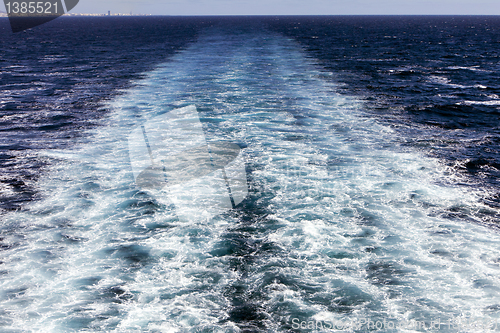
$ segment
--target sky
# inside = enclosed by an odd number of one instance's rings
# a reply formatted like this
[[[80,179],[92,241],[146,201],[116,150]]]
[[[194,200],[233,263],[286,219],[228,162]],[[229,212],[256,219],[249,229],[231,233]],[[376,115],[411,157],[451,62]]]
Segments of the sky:
[[[106,13],[110,11],[114,13],[126,13],[164,15],[500,15],[500,0],[103,0],[80,0],[77,6],[71,11],[75,13]]]

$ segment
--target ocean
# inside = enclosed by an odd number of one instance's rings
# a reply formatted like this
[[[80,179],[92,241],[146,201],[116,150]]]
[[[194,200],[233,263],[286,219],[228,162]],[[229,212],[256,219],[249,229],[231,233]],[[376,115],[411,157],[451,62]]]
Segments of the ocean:
[[[0,332],[495,332],[500,330],[500,180],[500,17],[443,16],[166,17],[146,17],[62,17],[33,29],[13,34],[6,18],[0,20]],[[217,215],[184,221],[174,202],[137,185],[129,141],[134,129],[141,129],[152,157],[145,126],[185,108],[195,106],[206,142],[227,141],[239,146],[246,180],[245,199]],[[189,135],[182,138],[187,146],[196,140]]]

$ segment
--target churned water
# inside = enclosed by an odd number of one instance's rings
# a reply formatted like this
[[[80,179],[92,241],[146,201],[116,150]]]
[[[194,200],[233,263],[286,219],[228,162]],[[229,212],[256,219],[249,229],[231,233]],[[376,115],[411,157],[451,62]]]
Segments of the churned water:
[[[142,332],[215,332],[380,331],[417,332],[430,330],[447,332],[497,331],[500,305],[500,236],[496,227],[497,208],[485,200],[495,196],[494,186],[471,186],[468,176],[456,170],[446,159],[430,154],[416,144],[408,144],[410,134],[373,112],[364,95],[349,94],[339,74],[326,67],[295,39],[259,24],[236,24],[231,21],[199,30],[194,39],[102,103],[107,112],[97,120],[98,126],[82,128],[79,139],[67,147],[35,149],[34,158],[48,163],[32,188],[40,198],[2,215],[0,326],[5,331],[67,332],[71,331]],[[196,105],[206,141],[228,141],[238,144],[245,159],[248,195],[236,208],[209,219],[182,222],[176,214],[175,206],[136,186],[129,159],[127,139],[133,129],[158,116],[187,105]]]

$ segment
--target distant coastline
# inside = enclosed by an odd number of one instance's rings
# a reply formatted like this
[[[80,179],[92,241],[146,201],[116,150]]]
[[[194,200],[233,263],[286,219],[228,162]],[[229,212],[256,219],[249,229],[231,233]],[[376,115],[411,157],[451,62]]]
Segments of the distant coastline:
[[[90,14],[84,13],[70,13],[72,12],[64,14],[64,16],[80,17],[93,16],[91,17],[100,16],[152,16],[152,14],[142,14],[124,13],[120,13],[100,14],[94,13]],[[0,17],[8,17],[8,14],[5,12],[0,10]]]
[[[126,13],[119,13],[101,14],[92,14],[74,13],[68,13],[64,15],[67,16],[152,16],[152,14],[144,14]]]

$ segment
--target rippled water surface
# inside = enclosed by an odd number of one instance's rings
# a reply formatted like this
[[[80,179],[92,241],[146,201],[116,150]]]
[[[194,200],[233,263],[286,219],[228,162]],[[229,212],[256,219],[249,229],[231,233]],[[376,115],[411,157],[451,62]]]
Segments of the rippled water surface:
[[[376,31],[372,21],[337,19],[338,30],[321,23],[322,35],[315,33],[321,26],[308,19],[215,19],[183,19],[166,29],[167,19],[150,18],[146,23],[154,41],[163,30],[184,36],[180,43],[164,37],[161,43],[144,42],[145,54],[119,52],[119,46],[103,46],[133,60],[99,55],[80,55],[84,64],[95,56],[93,74],[79,74],[71,60],[53,56],[31,56],[20,75],[15,58],[2,58],[1,104],[3,154],[2,172],[6,179],[23,179],[25,173],[35,174],[32,184],[18,185],[4,180],[0,257],[0,325],[4,331],[82,332],[275,332],[328,331],[332,323],[348,332],[376,331],[380,323],[385,331],[420,332],[439,321],[442,332],[496,331],[500,305],[500,266],[495,154],[465,160],[466,155],[478,148],[462,147],[456,142],[491,137],[488,149],[498,149],[493,138],[498,128],[493,121],[498,111],[494,96],[454,98],[449,104],[464,112],[475,107],[469,118],[471,125],[451,129],[431,122],[440,103],[426,109],[401,87],[409,75],[418,89],[443,89],[443,93],[453,93],[454,85],[468,85],[471,92],[487,90],[494,95],[497,83],[452,78],[450,73],[481,73],[485,64],[446,64],[447,70],[427,69],[405,75],[388,65],[372,65],[372,76],[380,78],[369,85],[365,81],[369,71],[367,62],[380,63],[381,45],[371,47],[370,60],[358,58],[363,46],[350,45],[363,34],[348,29]],[[136,188],[130,165],[127,138],[131,131],[154,117],[186,105],[196,105],[207,141],[223,140],[239,144],[245,158],[249,196],[234,209],[205,221],[180,222],[173,205]],[[32,101],[24,100],[26,91],[34,88],[38,71],[53,74],[66,68],[67,81],[77,77],[76,83],[61,84],[59,98],[55,92],[33,92]],[[391,33],[377,36],[390,54],[397,53],[406,30],[385,19]],[[333,50],[342,43],[324,42],[337,34],[344,39],[345,64]],[[67,121],[69,129],[43,130],[39,126],[58,125]],[[124,80],[108,75],[112,68],[122,75],[131,69]],[[44,68],[43,59],[68,63]],[[41,38],[42,29],[26,32],[26,37]],[[475,118],[488,119],[489,128],[476,125]],[[433,104],[437,95],[430,92],[423,99]],[[157,50],[152,44],[174,49],[170,53]],[[28,199],[14,204],[18,192]],[[45,85],[57,85],[49,79],[39,79]],[[85,120],[60,120],[79,115]],[[394,89],[394,95],[384,97],[385,92]],[[88,94],[89,103],[76,87]],[[26,80],[20,89],[15,80]],[[458,124],[458,116],[447,114]]]

